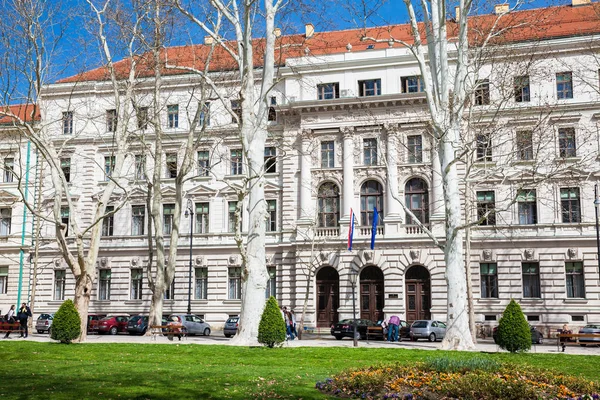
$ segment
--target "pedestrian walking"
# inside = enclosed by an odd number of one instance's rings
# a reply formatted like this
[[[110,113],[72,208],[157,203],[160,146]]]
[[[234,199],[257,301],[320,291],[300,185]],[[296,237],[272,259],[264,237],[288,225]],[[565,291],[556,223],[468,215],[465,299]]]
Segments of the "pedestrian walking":
[[[296,327],[296,319],[295,314],[292,309],[290,312],[292,332],[295,337],[298,337],[298,335]]]
[[[25,304],[27,303],[22,303],[22,304],[17,315],[20,325],[20,337],[28,338],[28,318],[32,316],[32,315],[30,308]]]
[[[388,325],[388,341],[391,342],[398,341],[399,329],[400,320],[398,316],[394,315],[393,315],[389,318]]]
[[[15,305],[12,305],[8,312],[5,316],[5,320],[10,324],[14,323],[15,321],[15,316],[14,318],[15,310]],[[10,334],[11,333],[10,328],[7,327],[7,331],[4,337],[6,339],[8,339]]]

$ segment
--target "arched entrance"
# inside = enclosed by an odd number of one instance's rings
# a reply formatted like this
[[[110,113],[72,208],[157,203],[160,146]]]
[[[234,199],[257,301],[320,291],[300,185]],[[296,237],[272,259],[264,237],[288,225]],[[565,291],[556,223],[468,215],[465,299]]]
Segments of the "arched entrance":
[[[383,311],[384,305],[384,278],[382,270],[375,266],[367,266],[360,274],[360,319],[368,319],[372,321],[377,321],[383,319],[384,315]]]
[[[324,267],[318,271],[316,278],[317,288],[317,327],[329,327],[334,323],[338,322],[339,292],[339,274],[333,267]]]
[[[410,267],[406,272],[405,277],[406,309],[406,318],[409,323],[416,320],[429,319],[431,318],[430,310],[431,306],[431,290],[430,275],[427,269],[424,266],[418,265]]]

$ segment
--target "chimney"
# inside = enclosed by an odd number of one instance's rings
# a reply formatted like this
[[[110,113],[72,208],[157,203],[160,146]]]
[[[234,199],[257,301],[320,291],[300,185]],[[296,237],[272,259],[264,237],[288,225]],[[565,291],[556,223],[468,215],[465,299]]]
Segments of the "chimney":
[[[305,36],[306,38],[310,38],[313,36],[315,32],[314,25],[310,23],[306,23],[308,24],[305,24]]]
[[[509,4],[507,3],[503,3],[505,4],[498,4],[494,6],[494,14],[498,15],[509,12]],[[573,0],[575,1],[577,0]]]
[[[457,6],[455,8],[455,18],[456,22],[460,21],[460,8],[461,7]]]
[[[275,36],[276,37],[280,37],[281,35],[281,29],[279,28],[274,28],[273,33]]]
[[[572,0],[572,6],[575,7],[585,5],[587,5],[591,3],[591,0]]]
[[[204,44],[207,45],[212,45],[214,42],[214,40],[212,36],[205,36],[204,39]]]

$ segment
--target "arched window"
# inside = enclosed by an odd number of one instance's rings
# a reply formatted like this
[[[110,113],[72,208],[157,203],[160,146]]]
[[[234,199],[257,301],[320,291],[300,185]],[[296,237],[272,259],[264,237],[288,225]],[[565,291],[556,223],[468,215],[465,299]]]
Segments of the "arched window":
[[[405,204],[419,220],[421,223],[426,224],[429,222],[429,208],[428,187],[426,182],[419,178],[413,178],[406,183],[405,190]],[[410,225],[416,223],[408,214],[406,217],[406,223]]]
[[[364,183],[361,188],[361,226],[368,226],[372,225],[374,208],[376,207],[379,215],[380,221],[384,215],[383,210],[383,191],[382,186],[378,181],[370,180]]]
[[[338,185],[330,182],[320,185],[318,192],[318,227],[337,227],[339,220],[339,210],[340,198]]]

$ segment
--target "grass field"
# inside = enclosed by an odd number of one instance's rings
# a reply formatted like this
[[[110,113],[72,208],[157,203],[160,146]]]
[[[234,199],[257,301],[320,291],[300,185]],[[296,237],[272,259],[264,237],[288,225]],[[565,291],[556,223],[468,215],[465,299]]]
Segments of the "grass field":
[[[315,382],[324,379],[345,368],[389,362],[410,363],[439,355],[442,351],[432,351],[382,348],[372,349],[298,347],[274,349],[219,346],[140,344],[103,344],[63,345],[52,343],[1,341],[0,346],[0,399],[84,399],[93,398],[114,399],[118,398],[151,399],[181,398],[202,399],[274,399],[278,398],[309,399],[327,399],[314,389]],[[561,354],[531,354],[513,355],[505,353],[484,354],[476,353],[443,352],[457,358],[484,357],[558,370],[566,373],[580,375],[595,381],[600,381],[600,356],[581,356]]]

